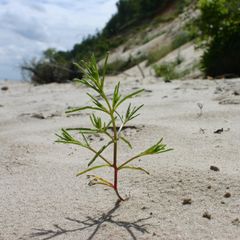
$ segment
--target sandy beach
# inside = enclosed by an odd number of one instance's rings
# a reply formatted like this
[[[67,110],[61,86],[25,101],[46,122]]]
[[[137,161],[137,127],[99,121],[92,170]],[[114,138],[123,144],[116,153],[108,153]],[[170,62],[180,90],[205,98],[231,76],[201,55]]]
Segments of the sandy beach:
[[[57,144],[55,133],[59,133],[61,128],[89,126],[89,111],[67,116],[64,111],[70,107],[83,106],[89,101],[86,95],[87,89],[73,84],[53,84],[36,86],[26,83],[0,81],[0,240],[38,240],[49,239],[64,240],[118,239],[135,240],[159,239],[168,240],[191,240],[204,239],[233,240],[240,239],[240,79],[202,80],[179,80],[166,83],[154,78],[139,79],[135,78],[116,79],[111,77],[108,81],[108,93],[112,93],[112,87],[116,80],[121,80],[123,95],[139,88],[144,88],[145,92],[131,100],[134,104],[144,104],[141,115],[132,121],[129,128],[125,129],[125,134],[132,142],[134,147],[132,151],[127,149],[125,144],[120,145],[119,156],[120,162],[133,154],[143,150],[163,137],[166,144],[175,150],[170,152],[138,160],[135,164],[146,168],[150,175],[135,171],[122,171],[120,175],[120,191],[123,196],[128,196],[129,200],[119,204],[115,195],[111,190],[100,186],[88,186],[89,181],[86,176],[76,177],[76,173],[86,168],[91,155],[88,151],[74,146]],[[112,179],[112,172],[108,170],[96,170],[96,174]],[[92,141],[98,149],[102,144],[102,139],[93,135]],[[104,154],[111,156],[110,150]],[[6,85],[8,89],[2,89]]]

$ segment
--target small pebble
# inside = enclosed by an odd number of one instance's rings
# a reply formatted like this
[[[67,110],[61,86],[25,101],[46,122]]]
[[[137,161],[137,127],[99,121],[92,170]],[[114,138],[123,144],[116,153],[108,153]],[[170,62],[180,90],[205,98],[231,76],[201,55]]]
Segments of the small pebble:
[[[192,204],[192,199],[190,198],[186,198],[185,200],[184,198],[182,204],[184,205],[188,205]]]
[[[231,196],[232,195],[228,192],[227,191],[224,195],[225,198],[230,198]]]
[[[144,92],[148,93],[152,93],[152,90],[145,89]]]
[[[214,165],[210,166],[210,170],[215,171],[220,171],[220,169],[216,166],[212,166]]]
[[[210,185],[206,188],[211,189],[211,185]]]
[[[222,127],[221,129],[217,129],[217,130],[213,132],[216,134],[220,134],[224,131]]]
[[[4,86],[0,89],[3,91],[7,91],[9,88],[6,86]]]
[[[211,216],[207,211],[203,213],[202,217],[205,218],[209,219],[210,221],[211,217]]]
[[[235,91],[232,93],[236,96],[239,96],[240,94],[240,92],[239,91]]]
[[[41,119],[45,119],[46,117],[41,113],[34,113],[30,116],[33,118]]]
[[[240,225],[240,221],[239,218],[237,218],[233,220],[232,223],[232,224],[237,226]]]

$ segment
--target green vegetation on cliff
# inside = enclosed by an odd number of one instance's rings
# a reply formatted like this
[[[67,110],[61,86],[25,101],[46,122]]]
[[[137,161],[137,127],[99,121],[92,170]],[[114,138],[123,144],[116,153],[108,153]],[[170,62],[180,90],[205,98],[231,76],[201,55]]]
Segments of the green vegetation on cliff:
[[[115,15],[114,14],[102,31],[94,35],[91,35],[86,38],[80,43],[75,44],[71,51],[58,51],[54,49],[49,49],[44,52],[41,59],[37,60],[33,60],[22,65],[22,70],[31,78],[32,82],[37,83],[59,82],[59,83],[74,79],[79,73],[74,66],[72,62],[78,62],[83,59],[86,60],[94,53],[97,60],[101,60],[105,55],[106,52],[116,48],[125,42],[126,42],[128,34],[132,32],[142,25],[151,20],[156,16],[158,16],[173,4],[178,3],[179,12],[188,1],[188,0],[141,0],[119,0],[117,4],[117,11]],[[112,73],[118,73],[123,70],[127,69],[126,63],[119,62],[116,69],[110,65],[109,71]],[[135,60],[130,59],[129,62],[130,66],[134,66]]]
[[[225,75],[232,76],[240,76],[240,8],[240,0],[200,0],[199,4],[201,12],[201,18],[200,16],[199,26],[202,32],[202,36],[206,43],[205,45],[206,49],[204,54],[202,58],[202,67],[206,75],[215,76]]]

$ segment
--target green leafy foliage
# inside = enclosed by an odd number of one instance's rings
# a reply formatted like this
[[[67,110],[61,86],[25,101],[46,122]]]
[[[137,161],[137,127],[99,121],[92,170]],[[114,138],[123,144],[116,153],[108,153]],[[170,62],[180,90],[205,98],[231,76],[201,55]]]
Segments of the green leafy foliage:
[[[117,83],[113,91],[113,98],[110,100],[107,96],[105,90],[105,75],[100,76],[99,73],[95,58],[93,56],[89,62],[83,62],[79,65],[77,64],[78,68],[83,72],[83,79],[76,79],[74,80],[88,87],[97,93],[100,99],[99,100],[91,94],[87,93],[87,94],[92,101],[92,106],[85,106],[68,110],[67,113],[89,110],[94,111],[100,111],[105,114],[109,120],[105,122],[93,112],[90,116],[90,121],[92,125],[92,128],[74,128],[62,129],[60,134],[57,134],[58,140],[55,142],[66,144],[73,144],[89,150],[94,154],[93,158],[87,163],[87,169],[83,170],[76,175],[79,176],[97,169],[108,168],[113,169],[114,175],[114,179],[113,183],[101,177],[93,175],[88,175],[91,178],[90,185],[98,184],[107,186],[113,189],[120,200],[124,200],[118,192],[118,171],[126,169],[142,171],[148,174],[150,173],[141,167],[129,165],[129,163],[141,157],[162,153],[172,150],[162,143],[162,139],[144,151],[121,163],[119,163],[118,156],[118,145],[119,141],[122,141],[132,148],[130,141],[125,137],[122,131],[128,122],[139,116],[139,111],[144,105],[134,106],[130,103],[127,108],[125,113],[121,115],[118,111],[120,106],[125,102],[141,93],[143,89],[131,93],[125,96],[120,94],[120,82]],[[105,136],[110,140],[97,151],[88,140],[88,135],[93,133],[106,135]],[[113,145],[113,158],[111,160],[104,156],[105,149]],[[95,161],[99,159],[105,164],[95,165]],[[106,72],[107,62],[107,57],[106,59],[103,72]],[[79,138],[76,137],[76,132],[79,136]]]
[[[162,48],[156,49],[156,50],[149,53],[147,57],[147,63],[146,65],[148,66],[156,62],[164,57],[172,51],[173,51],[172,46],[171,44],[168,44],[161,47]]]
[[[158,77],[163,77],[164,81],[168,82],[168,81],[181,78],[182,77],[185,75],[185,71],[180,72],[176,70],[176,67],[182,63],[184,59],[178,53],[177,59],[176,57],[175,61],[169,62],[163,62],[162,64],[158,65],[154,65],[154,67],[155,75]]]
[[[183,31],[179,33],[178,33],[174,39],[172,43],[172,49],[176,49],[182,46],[188,42],[191,42],[189,41],[193,40],[193,36],[187,31]]]
[[[33,59],[29,61],[22,64],[21,69],[24,76],[31,79],[32,83],[37,84],[45,84],[53,82],[64,83],[80,75],[81,74],[79,70],[69,59],[68,53],[60,51],[58,52],[54,49],[49,49],[44,51],[41,58],[37,60],[38,59]]]
[[[125,31],[128,28],[136,25],[143,21],[152,17],[163,10],[167,7],[174,3],[178,1],[178,0],[138,0],[139,1],[133,0],[119,0],[117,4],[117,12],[110,20],[106,25],[103,31],[103,33],[107,35],[108,36],[114,36],[120,33]]]
[[[205,45],[206,49],[203,55],[201,63],[202,63],[202,67],[206,75],[214,76],[225,75],[240,75],[240,30],[240,4],[239,0],[200,0],[199,5],[201,12],[201,16],[198,25],[202,33],[202,37],[205,41]]]
[[[171,62],[172,63],[163,63],[160,65],[159,66],[155,65],[154,67],[155,73],[157,77],[163,77],[164,79],[164,81],[169,81],[174,79],[178,79],[179,78],[179,74],[177,73],[175,68],[176,66],[175,64]]]

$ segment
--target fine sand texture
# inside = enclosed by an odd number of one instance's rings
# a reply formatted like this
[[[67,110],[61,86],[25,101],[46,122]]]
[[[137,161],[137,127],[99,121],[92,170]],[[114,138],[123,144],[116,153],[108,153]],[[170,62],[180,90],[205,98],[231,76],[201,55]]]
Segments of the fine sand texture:
[[[233,240],[240,239],[240,79],[226,80],[189,80],[166,83],[154,78],[138,79],[133,77],[128,79],[109,78],[107,82],[108,93],[111,97],[113,84],[121,80],[123,95],[144,87],[144,92],[131,100],[133,104],[145,104],[140,116],[132,121],[124,132],[134,147],[131,151],[124,143],[120,145],[119,154],[120,162],[145,149],[163,137],[166,144],[175,151],[140,159],[133,164],[143,167],[150,172],[150,176],[140,172],[127,170],[120,172],[120,193],[130,199],[119,204],[113,190],[100,186],[88,186],[89,180],[86,176],[76,177],[76,173],[87,168],[87,163],[92,157],[91,153],[76,146],[57,144],[55,133],[59,133],[62,127],[89,127],[89,112],[83,112],[69,116],[64,113],[70,107],[83,106],[90,103],[86,95],[86,88],[72,84],[52,84],[41,86],[33,86],[27,83],[0,82],[0,240],[41,240],[45,239],[62,240],[105,240],[137,240],[190,240],[201,239]],[[91,135],[91,143],[99,149],[106,139]],[[95,170],[96,175],[112,179],[111,169]],[[104,153],[109,159],[112,155],[111,149]]]

